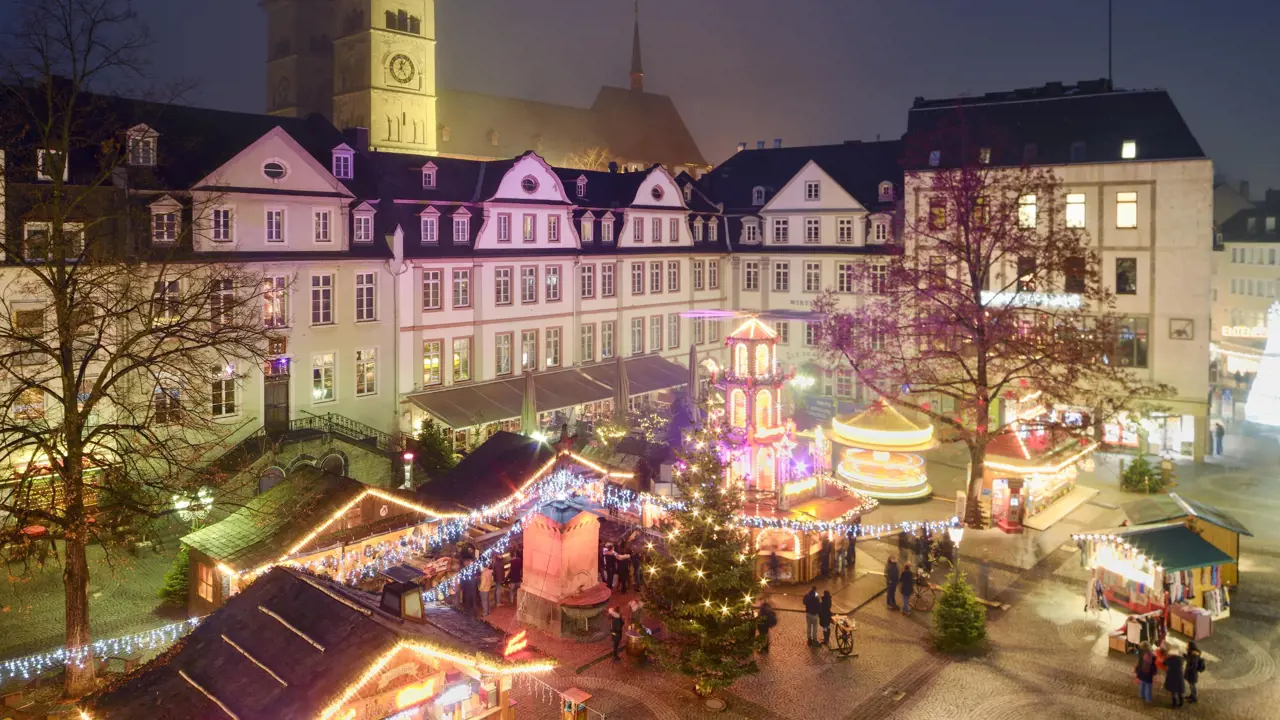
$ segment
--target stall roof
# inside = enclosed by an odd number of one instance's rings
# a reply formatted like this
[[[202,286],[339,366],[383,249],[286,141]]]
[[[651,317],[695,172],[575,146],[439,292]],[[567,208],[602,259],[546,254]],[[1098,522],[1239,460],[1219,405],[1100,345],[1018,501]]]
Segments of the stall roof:
[[[523,409],[525,381],[521,376],[510,379],[415,393],[406,396],[406,400],[453,428],[458,429],[519,418]],[[613,398],[617,380],[616,364],[611,362],[586,367],[559,370],[534,374],[538,412],[551,412],[587,403]],[[688,369],[654,354],[625,360],[632,396],[685,385],[688,378]]]
[[[419,500],[430,505],[450,503],[472,510],[500,501],[510,496],[550,460],[556,456],[556,449],[547,443],[514,433],[499,431],[477,447],[445,474],[422,485],[415,491]]]
[[[997,455],[1001,463],[1033,467],[1080,452],[1089,452],[1093,443],[1087,438],[1073,433],[1063,428],[1053,427],[1033,429],[1023,437],[1015,426],[1009,425],[1002,430],[987,444],[986,453],[989,459]]]
[[[533,662],[550,664],[555,662],[531,646],[504,658],[505,634],[493,626],[449,608],[427,607],[424,623],[407,622],[380,609],[380,598],[297,570],[275,567],[228,601],[173,648],[108,689],[87,698],[85,705],[94,718],[150,718],[157,720],[224,717],[293,719],[314,718],[359,679],[367,668],[403,643],[447,653],[459,664],[478,662],[504,670]]]
[[[1085,535],[1100,535],[1120,538],[1153,560],[1167,571],[1181,571],[1232,563],[1234,559],[1179,522],[1133,526],[1088,533]]]
[[[1144,498],[1127,503],[1123,507],[1123,511],[1133,525],[1144,525],[1178,519],[1190,516],[1239,534],[1252,537],[1252,533],[1230,514],[1215,507],[1171,492],[1167,494]]]

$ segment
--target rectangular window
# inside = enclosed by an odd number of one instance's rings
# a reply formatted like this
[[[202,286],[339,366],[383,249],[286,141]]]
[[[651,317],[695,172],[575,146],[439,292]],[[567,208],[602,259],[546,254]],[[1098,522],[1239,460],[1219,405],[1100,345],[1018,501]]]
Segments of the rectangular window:
[[[806,262],[804,266],[804,283],[805,292],[816,293],[821,291],[821,266],[820,262]]]
[[[774,218],[772,225],[773,231],[772,238],[774,243],[784,244],[789,242],[789,219],[785,218]]]
[[[36,310],[16,310],[13,314],[13,322],[16,335],[26,338],[35,338],[44,334],[46,314],[46,309]]]
[[[420,217],[420,225],[421,243],[425,245],[433,245],[438,244],[438,218],[433,216]]]
[[[842,263],[837,265],[837,292],[842,293],[854,293],[854,288],[855,266],[850,263]]]
[[[1275,248],[1270,248],[1268,251],[1268,265],[1276,265],[1277,257],[1277,252]]]
[[[708,242],[713,243],[717,242],[718,232],[718,226],[715,220],[713,219],[707,221],[706,233]]]
[[[789,278],[789,263],[780,263],[776,262],[774,265],[773,290],[776,292],[789,292],[790,287]]]
[[[744,244],[757,244],[759,241],[759,225],[754,221],[745,221],[743,224],[743,240]]]
[[[1035,258],[1023,257],[1017,258],[1017,292],[1036,292],[1036,284],[1037,263]]]
[[[234,364],[225,366],[214,366],[211,388],[211,410],[213,417],[228,417],[236,414],[236,377]]]
[[[805,325],[805,336],[804,345],[807,347],[815,347],[819,345],[820,327],[817,323],[807,322]]]
[[[453,218],[453,236],[452,241],[455,246],[470,244],[469,229],[469,217],[464,216],[460,217],[455,215]]]
[[[532,214],[524,214],[522,222],[522,241],[526,243],[532,243],[536,242],[536,215]]]
[[[615,274],[616,264],[608,263],[601,266],[601,297],[615,297]]]
[[[701,260],[696,260],[692,262],[693,284],[693,289],[696,291],[704,289],[704,272],[705,262]]]
[[[874,225],[874,240],[878,243],[883,243],[888,241],[888,223],[881,221],[877,221]]]
[[[612,219],[605,219],[601,221],[601,235],[603,242],[612,243],[615,241],[614,234],[614,224]]]
[[[423,310],[438,310],[442,309],[442,271],[435,269],[423,271],[423,302],[422,306]]]
[[[499,213],[497,216],[497,242],[502,243],[507,243],[511,242],[511,215],[508,213]]]
[[[538,299],[538,270],[536,266],[523,266],[521,269],[521,304],[536,303]]]
[[[672,313],[667,316],[668,349],[673,349],[679,347],[680,343],[680,317],[678,313]]]
[[[372,217],[368,215],[354,215],[354,243],[371,243],[373,235],[372,226]]]
[[[546,328],[546,368],[559,367],[561,363],[561,329],[558,327]]]
[[[655,315],[650,317],[650,323],[649,346],[650,352],[657,352],[661,350],[663,346],[663,320],[661,315]]]
[[[171,377],[162,377],[153,392],[153,409],[155,422],[161,424],[171,424],[180,421],[182,413],[181,391],[176,385],[176,380]],[[29,388],[21,393],[15,405],[14,411],[23,419],[37,420],[44,416],[44,399],[42,391],[37,388]]]
[[[580,340],[579,363],[589,363],[594,361],[595,345],[595,324],[584,324],[580,326]]]
[[[708,262],[708,285],[711,290],[719,289],[720,285],[720,272],[719,274],[720,264],[718,260],[712,260]]]
[[[669,222],[669,241],[672,243],[678,243],[680,234],[680,220],[677,218],[672,218]]]
[[[819,218],[805,218],[805,235],[804,242],[807,244],[820,244],[821,240],[821,226]]]
[[[47,223],[26,222],[24,226],[24,259],[29,261],[45,259],[48,253],[51,226]]]
[[[525,330],[521,332],[521,367],[522,371],[536,371],[538,368],[538,334],[536,330]]]
[[[583,217],[580,223],[580,234],[581,240],[584,244],[593,242],[593,234],[594,222],[588,217]]]
[[[235,304],[234,285],[232,279],[216,279],[211,281],[209,302],[210,306],[210,319],[212,324],[226,324],[230,322]]]
[[[705,319],[701,318],[692,318],[693,336],[693,343],[696,345],[702,345],[705,341]]]
[[[330,227],[331,213],[326,210],[318,210],[314,212],[314,240],[318,243],[327,243],[331,241]]]
[[[215,208],[212,214],[212,239],[215,241],[232,241],[232,210],[229,208]]]
[[[751,291],[758,291],[760,288],[760,271],[759,262],[753,261],[748,261],[744,263],[744,290]]]
[[[1149,359],[1149,319],[1144,317],[1126,317],[1119,319],[1117,324],[1114,345],[1114,361],[1121,367],[1147,368]]]
[[[631,293],[634,295],[641,295],[645,293],[644,280],[644,263],[640,262],[633,262],[631,265]]]
[[[584,264],[580,266],[580,297],[584,299],[595,298],[595,266],[591,264]]]
[[[854,222],[853,218],[841,217],[837,219],[837,242],[841,244],[852,244],[854,241]]]
[[[129,165],[146,166],[154,166],[156,162],[156,151],[157,139],[154,135],[138,133],[132,133],[128,140],[128,161]],[[337,169],[337,160],[349,156],[335,156],[335,169]],[[335,176],[341,178],[350,176],[335,173]]]
[[[333,353],[313,355],[313,387],[312,402],[316,403],[333,401],[336,397],[335,376],[335,357]]]
[[[1266,216],[1264,222],[1264,228],[1266,233],[1271,234],[1276,234],[1276,216]]]
[[[452,272],[452,307],[456,309],[459,308],[467,308],[471,307],[471,269],[454,269]]]
[[[439,385],[442,381],[441,371],[442,353],[442,340],[428,340],[423,342],[423,386]]]
[[[548,230],[547,234],[548,242],[552,243],[556,243],[560,242],[560,217],[557,215],[548,215]]]
[[[643,354],[644,350],[644,321],[642,317],[637,317],[631,319],[631,356]]]
[[[471,338],[455,338],[452,342],[452,378],[455,383],[470,380],[472,375],[471,358]]]
[[[1064,291],[1068,293],[1085,293],[1086,260],[1081,257],[1072,257],[1065,260],[1065,264]]]
[[[805,201],[818,201],[820,198],[820,183],[817,181],[805,181]]]
[[[196,563],[197,573],[197,591],[198,597],[207,602],[214,603],[214,571],[212,567],[204,563]]]
[[[1133,140],[1126,140],[1122,142],[1121,155],[1122,159],[1132,159],[1136,158],[1137,150],[1137,143]]]
[[[938,230],[946,229],[947,223],[947,201],[943,198],[934,197],[929,200],[929,224],[931,229]]]
[[[510,268],[497,268],[495,271],[495,305],[509,305],[512,303],[511,282],[511,274],[512,272]]]
[[[614,357],[614,347],[615,321],[603,321],[601,324],[601,360],[610,359]]]
[[[513,337],[511,332],[500,333],[495,336],[495,373],[498,375],[506,375],[512,373],[512,347]]]
[[[153,213],[153,231],[152,238],[154,242],[161,243],[169,243],[177,241],[177,230],[178,216],[176,212],[172,211],[168,212],[159,212]]]
[[[637,243],[644,243],[644,219],[638,216],[633,219],[633,240]]]
[[[376,349],[370,348],[355,350],[355,392],[357,396],[364,396],[376,394],[377,390],[377,376]]]
[[[703,228],[704,224],[701,218],[695,220],[692,226],[692,239],[695,244],[701,243],[703,239]]]
[[[356,273],[356,289],[355,306],[356,322],[367,322],[376,320],[376,277],[374,272]]]
[[[311,280],[311,325],[318,325],[331,324],[334,322],[332,307],[333,275],[312,275]]]
[[[551,302],[559,301],[561,298],[561,266],[557,265],[551,265],[544,268],[545,296],[546,301]]]
[[[888,281],[887,264],[877,263],[870,265],[869,280],[869,291],[873,294],[886,294],[888,291]]]
[[[422,189],[432,189],[436,187],[436,170],[425,166],[421,171],[422,183]]]
[[[680,265],[679,261],[668,261],[667,266],[667,290],[670,292],[677,292],[680,288]]]
[[[836,373],[836,397],[851,398],[854,390],[853,375],[852,371],[847,369],[839,369]]]
[[[1115,291],[1117,295],[1137,295],[1137,258],[1115,258]]]
[[[654,243],[662,243],[662,222],[661,218],[656,218],[652,218],[652,239]]]
[[[263,311],[264,327],[271,328],[282,328],[288,326],[288,307],[287,278],[282,276],[263,278]]]
[[[663,285],[662,276],[662,262],[650,262],[650,292],[656,294],[662,292]]]
[[[1069,193],[1066,197],[1065,224],[1069,228],[1084,228],[1086,225],[1086,197],[1084,193]]]
[[[789,345],[789,333],[790,321],[780,321],[774,323],[774,329],[780,345]]]
[[[1037,197],[1033,194],[1029,194],[1018,197],[1018,223],[1020,228],[1035,228],[1037,220]]]
[[[283,233],[284,227],[284,209],[268,209],[265,214],[265,224],[266,236],[265,238],[267,242],[284,242],[284,237]]]
[[[1117,228],[1137,228],[1137,192],[1118,192],[1116,195],[1116,224]]]

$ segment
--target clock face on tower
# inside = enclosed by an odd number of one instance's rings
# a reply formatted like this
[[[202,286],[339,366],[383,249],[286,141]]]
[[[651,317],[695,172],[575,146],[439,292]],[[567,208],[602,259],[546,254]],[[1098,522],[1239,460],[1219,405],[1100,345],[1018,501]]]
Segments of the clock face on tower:
[[[390,58],[389,65],[390,73],[393,79],[402,84],[407,84],[414,78],[415,72],[414,64],[412,60],[409,56],[402,54],[396,54]]]

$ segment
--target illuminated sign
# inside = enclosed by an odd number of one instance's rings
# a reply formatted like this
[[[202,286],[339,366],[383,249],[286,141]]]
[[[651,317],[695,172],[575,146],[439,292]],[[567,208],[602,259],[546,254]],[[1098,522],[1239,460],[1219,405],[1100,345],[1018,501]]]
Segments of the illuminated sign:
[[[442,692],[435,702],[439,705],[446,706],[456,704],[464,701],[471,697],[472,693],[472,689],[470,683],[463,683],[449,687]]]
[[[981,302],[983,306],[1003,306],[1057,309],[1078,309],[1082,307],[1082,298],[1080,294],[1068,293],[1018,292],[1006,291],[995,292],[990,291],[981,291]]]
[[[435,694],[435,678],[430,678],[424,682],[404,688],[397,693],[396,698],[396,708],[401,709],[415,705],[429,698]]]
[[[1266,326],[1221,326],[1221,336],[1226,337],[1253,338],[1266,339],[1268,335]]]
[[[527,631],[522,630],[509,638],[503,653],[504,657],[509,656],[526,648],[528,644],[527,635]]]

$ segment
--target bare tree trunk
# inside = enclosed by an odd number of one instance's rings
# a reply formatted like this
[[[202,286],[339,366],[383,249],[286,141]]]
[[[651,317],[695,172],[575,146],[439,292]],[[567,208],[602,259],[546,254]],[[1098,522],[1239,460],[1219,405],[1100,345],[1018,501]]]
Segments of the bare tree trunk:
[[[66,532],[64,572],[65,620],[66,647],[69,652],[79,648],[85,648],[85,654],[78,663],[69,661],[65,668],[64,693],[69,697],[80,697],[95,690],[95,660],[92,654],[88,595],[89,573],[87,561],[87,544],[84,524],[82,520]]]
[[[966,509],[964,521],[965,525],[971,528],[982,528],[982,516],[980,504],[981,492],[984,484],[985,442],[971,442],[969,446],[970,462],[970,472],[968,480]],[[985,426],[979,430],[985,435]]]

